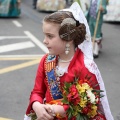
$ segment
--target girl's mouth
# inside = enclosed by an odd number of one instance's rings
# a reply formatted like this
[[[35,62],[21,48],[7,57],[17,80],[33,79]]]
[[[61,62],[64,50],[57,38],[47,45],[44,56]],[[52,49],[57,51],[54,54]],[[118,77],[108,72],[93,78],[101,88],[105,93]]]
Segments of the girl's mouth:
[[[50,47],[46,47],[50,50],[52,48]]]

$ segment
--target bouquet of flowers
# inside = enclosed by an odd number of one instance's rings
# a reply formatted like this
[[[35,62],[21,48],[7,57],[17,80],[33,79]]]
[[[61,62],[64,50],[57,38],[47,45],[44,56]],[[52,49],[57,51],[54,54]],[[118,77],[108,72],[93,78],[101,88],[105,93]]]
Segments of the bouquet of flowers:
[[[72,83],[68,83],[68,82],[64,84],[63,91],[63,98],[62,102],[69,105],[69,109],[67,111],[68,120],[71,120],[72,117],[72,120],[75,118],[75,120],[87,120],[95,117],[98,113],[98,104],[100,100],[101,97],[103,97],[103,95],[99,93],[104,92],[101,90],[97,90],[93,88],[90,84],[90,77],[86,76],[84,80],[78,78],[80,77],[75,77],[74,81]],[[96,84],[94,87],[97,86]]]
[[[67,83],[69,82],[65,82],[65,83],[62,90],[63,94],[63,98],[61,102],[64,104],[70,105],[69,106],[69,107],[67,111],[68,120],[87,120],[95,117],[98,113],[98,105],[101,97],[103,97],[104,96],[100,93],[104,91],[102,90],[93,89],[99,84],[91,85],[91,81],[89,76],[88,78],[87,74],[86,77],[83,79],[78,79],[80,78],[75,76],[73,82]],[[36,120],[37,118],[37,117],[35,113],[31,113],[30,115],[29,113],[29,117],[31,117],[31,120]]]

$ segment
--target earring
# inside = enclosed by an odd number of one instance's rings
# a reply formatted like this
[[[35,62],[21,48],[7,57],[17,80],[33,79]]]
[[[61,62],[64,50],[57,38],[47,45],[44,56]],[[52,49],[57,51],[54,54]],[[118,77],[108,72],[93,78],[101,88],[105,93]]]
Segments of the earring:
[[[68,42],[65,47],[65,54],[67,55],[69,53],[70,49],[70,44]]]

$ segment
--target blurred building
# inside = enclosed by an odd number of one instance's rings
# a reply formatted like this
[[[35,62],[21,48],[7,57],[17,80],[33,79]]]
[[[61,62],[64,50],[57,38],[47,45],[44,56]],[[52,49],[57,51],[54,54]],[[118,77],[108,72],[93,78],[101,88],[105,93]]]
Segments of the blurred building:
[[[37,9],[39,11],[58,11],[56,10],[64,9],[66,6],[66,1],[64,0],[37,0],[36,10]]]
[[[108,14],[104,15],[104,21],[108,21],[113,22],[111,21],[116,22],[120,22],[120,0],[109,0],[109,2],[107,8],[107,13]]]

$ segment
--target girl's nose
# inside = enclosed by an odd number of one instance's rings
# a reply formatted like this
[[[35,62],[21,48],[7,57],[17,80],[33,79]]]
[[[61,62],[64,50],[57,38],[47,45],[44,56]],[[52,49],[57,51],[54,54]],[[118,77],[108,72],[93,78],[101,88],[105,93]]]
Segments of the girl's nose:
[[[46,46],[48,43],[48,42],[46,38],[44,38],[43,42]]]

